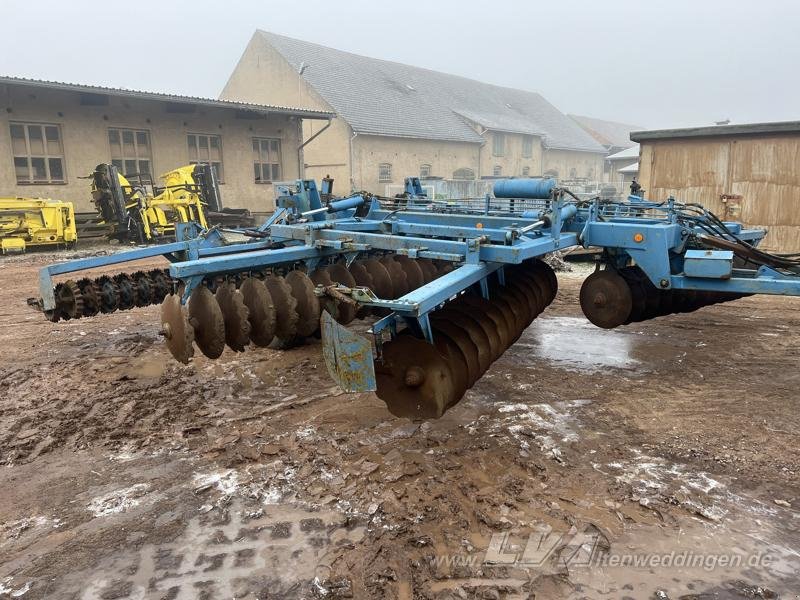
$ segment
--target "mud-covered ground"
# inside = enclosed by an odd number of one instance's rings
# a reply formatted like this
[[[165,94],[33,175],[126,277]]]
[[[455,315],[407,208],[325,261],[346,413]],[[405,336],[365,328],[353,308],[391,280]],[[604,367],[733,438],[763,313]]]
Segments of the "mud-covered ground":
[[[686,599],[800,597],[800,496],[798,438],[800,431],[800,299],[756,297],[609,331],[594,329],[581,315],[576,296],[585,271],[559,274],[561,290],[556,301],[443,419],[418,425],[392,417],[373,394],[344,394],[329,380],[317,343],[289,351],[256,350],[183,366],[172,361],[158,337],[158,308],[151,307],[51,325],[24,303],[37,292],[36,269],[54,256],[33,254],[0,261],[0,597],[31,599],[499,598]]]

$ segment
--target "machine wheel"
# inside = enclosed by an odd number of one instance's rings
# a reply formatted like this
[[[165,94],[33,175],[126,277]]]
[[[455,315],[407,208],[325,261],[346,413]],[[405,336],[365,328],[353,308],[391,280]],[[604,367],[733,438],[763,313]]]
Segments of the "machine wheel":
[[[580,302],[582,310],[589,321],[601,328],[611,329],[623,324],[629,319],[633,305],[632,293],[627,281],[614,270],[606,269],[592,274],[583,282],[580,292]]]

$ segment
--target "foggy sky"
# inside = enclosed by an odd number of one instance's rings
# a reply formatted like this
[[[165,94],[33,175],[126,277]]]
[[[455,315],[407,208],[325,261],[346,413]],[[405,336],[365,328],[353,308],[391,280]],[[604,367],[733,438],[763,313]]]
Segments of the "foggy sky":
[[[491,83],[540,92],[562,111],[655,128],[710,124],[728,118],[735,123],[800,119],[800,3],[796,0],[725,1],[719,0],[553,0],[548,2],[495,0],[371,0],[367,1],[301,0],[279,2],[271,0],[93,2],[86,0],[0,0],[3,34],[0,38],[0,74],[202,96],[217,97],[254,31],[258,28],[361,54],[457,74]]]

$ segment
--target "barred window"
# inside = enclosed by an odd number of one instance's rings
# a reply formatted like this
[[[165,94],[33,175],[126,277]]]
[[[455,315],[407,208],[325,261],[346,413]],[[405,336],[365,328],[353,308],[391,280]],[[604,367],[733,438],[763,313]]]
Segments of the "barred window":
[[[384,183],[388,183],[392,181],[392,165],[388,163],[380,163],[379,166],[379,172],[378,181]]]
[[[422,164],[420,167],[420,178],[426,178],[431,176],[431,165],[429,164]]]
[[[469,168],[460,168],[453,172],[453,180],[471,180],[475,179],[475,173],[473,169]]]
[[[493,175],[494,177],[498,177],[502,176],[502,167],[499,165],[495,165],[493,169]]]
[[[281,145],[279,139],[267,138],[253,138],[253,154],[255,183],[269,183],[281,180]]]
[[[111,161],[124,175],[132,175],[137,174],[148,175],[152,173],[152,153],[149,131],[143,130],[109,128],[108,135],[111,152]]]
[[[214,168],[219,183],[224,183],[224,173],[222,159],[222,143],[221,136],[216,135],[196,134],[188,134],[187,138],[190,164],[203,163],[208,163]]]
[[[530,175],[530,168],[529,166],[525,166],[522,170],[522,176],[525,177],[529,177]]]
[[[14,168],[18,184],[31,184],[66,183],[64,154],[60,126],[51,124],[11,123],[10,128]]]
[[[505,146],[505,134],[497,132],[493,133],[493,156],[504,156]]]

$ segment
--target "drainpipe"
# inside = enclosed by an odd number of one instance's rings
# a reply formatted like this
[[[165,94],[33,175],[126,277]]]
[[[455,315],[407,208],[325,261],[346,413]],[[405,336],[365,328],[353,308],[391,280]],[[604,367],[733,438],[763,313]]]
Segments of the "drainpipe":
[[[351,190],[355,190],[354,171],[354,160],[353,143],[356,138],[359,134],[353,130],[353,134],[350,138],[349,142],[350,172]]]
[[[303,151],[304,147],[310,143],[331,126],[332,122],[332,118],[329,118],[326,125],[307,140],[303,142],[299,145],[297,150],[298,154],[298,162],[300,178],[305,179],[305,169]],[[298,119],[299,137],[302,141],[302,119]]]
[[[481,160],[482,148],[487,144],[487,140],[483,138],[484,134],[490,130],[488,128],[484,128],[479,134],[483,140],[479,146],[478,151],[478,167],[476,171],[476,180],[481,181]]]

